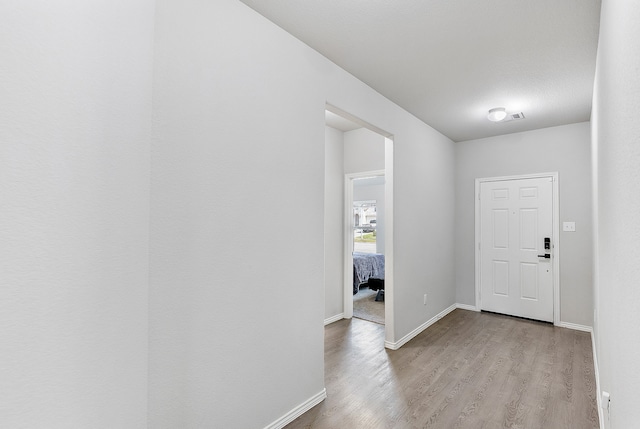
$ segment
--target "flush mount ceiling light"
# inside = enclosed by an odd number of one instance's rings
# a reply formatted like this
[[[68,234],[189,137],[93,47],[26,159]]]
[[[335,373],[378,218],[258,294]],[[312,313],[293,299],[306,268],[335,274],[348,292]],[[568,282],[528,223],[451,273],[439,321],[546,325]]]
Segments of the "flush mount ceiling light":
[[[487,117],[490,121],[494,122],[498,122],[501,121],[506,118],[507,115],[506,110],[504,107],[498,107],[496,108],[490,109]]]

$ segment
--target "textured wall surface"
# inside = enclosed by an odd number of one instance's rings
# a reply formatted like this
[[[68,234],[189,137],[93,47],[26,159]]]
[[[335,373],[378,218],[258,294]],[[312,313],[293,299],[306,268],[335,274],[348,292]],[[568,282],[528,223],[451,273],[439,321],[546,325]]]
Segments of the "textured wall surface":
[[[100,427],[145,428],[147,415],[147,319],[149,192],[149,151],[151,120],[151,92],[154,2],[142,0],[118,0],[107,2],[4,1],[0,3],[0,245],[0,428],[79,428]]]
[[[601,26],[597,66],[592,123],[593,142],[596,234],[595,259],[595,321],[594,328],[601,389],[611,394],[610,416],[604,411],[604,429],[611,428],[615,429],[636,427],[640,419],[637,388],[640,383],[640,313],[638,309],[640,302],[640,216],[640,123],[637,118],[640,113],[640,81],[637,74],[640,69],[640,3],[622,0],[603,0]]]
[[[344,173],[355,173],[378,170],[384,170],[385,166],[385,158],[384,154],[385,144],[385,140],[383,136],[365,128],[349,131],[344,133]]]

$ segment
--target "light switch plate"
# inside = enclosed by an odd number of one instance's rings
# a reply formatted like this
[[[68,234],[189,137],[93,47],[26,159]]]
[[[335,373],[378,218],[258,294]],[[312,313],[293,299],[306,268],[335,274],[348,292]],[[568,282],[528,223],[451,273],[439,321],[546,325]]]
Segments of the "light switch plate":
[[[563,222],[563,231],[566,232],[574,232],[576,231],[575,222]]]

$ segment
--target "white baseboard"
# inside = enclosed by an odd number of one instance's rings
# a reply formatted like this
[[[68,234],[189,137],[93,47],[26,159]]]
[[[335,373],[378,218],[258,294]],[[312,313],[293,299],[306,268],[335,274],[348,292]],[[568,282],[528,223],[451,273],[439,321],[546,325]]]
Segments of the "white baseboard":
[[[476,306],[464,304],[456,303],[456,308],[472,311],[478,312],[481,310],[476,307]]]
[[[265,429],[281,429],[307,411],[327,398],[326,389],[323,389],[322,391],[310,398],[306,401],[296,407],[285,415],[265,427]]]
[[[324,320],[324,324],[325,326],[332,323],[342,319],[344,318],[344,313],[340,313]]]
[[[405,344],[423,331],[430,326],[457,308],[455,303],[449,307],[438,314],[409,333],[399,340],[395,342],[385,341],[385,347],[393,350],[397,350]]]
[[[576,324],[567,322],[561,322],[555,326],[565,328],[581,331],[592,333],[593,332],[593,328],[589,326]]]
[[[599,372],[597,356],[595,339],[595,335],[593,331],[591,333],[592,345],[592,349],[594,368],[594,372],[596,387],[596,395],[600,428],[605,429],[604,412],[602,406],[601,392]]]

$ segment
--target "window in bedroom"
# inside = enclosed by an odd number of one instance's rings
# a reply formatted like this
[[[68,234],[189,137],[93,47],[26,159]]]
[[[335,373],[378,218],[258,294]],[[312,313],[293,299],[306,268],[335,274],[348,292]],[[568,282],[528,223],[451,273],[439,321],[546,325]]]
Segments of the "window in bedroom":
[[[354,201],[353,205],[354,229],[354,252],[365,253],[376,253],[376,238],[377,234],[376,225],[377,221],[376,214],[376,200],[370,200],[368,201]]]

